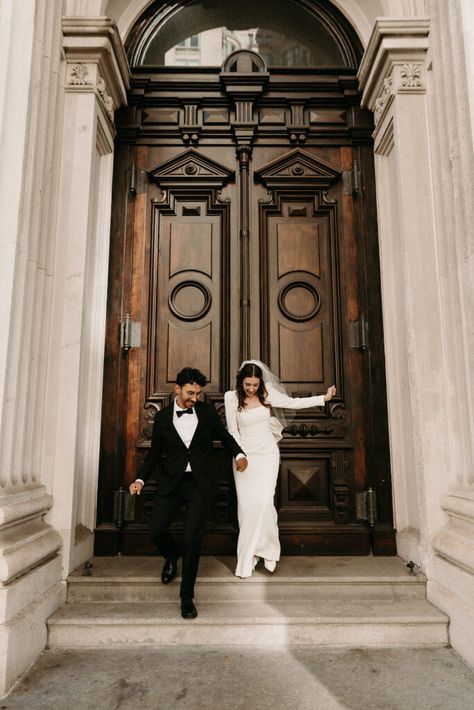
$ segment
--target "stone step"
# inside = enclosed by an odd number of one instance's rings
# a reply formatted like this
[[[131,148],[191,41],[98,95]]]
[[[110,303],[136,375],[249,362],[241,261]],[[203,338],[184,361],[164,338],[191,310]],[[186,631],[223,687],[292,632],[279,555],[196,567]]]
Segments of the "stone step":
[[[309,601],[247,601],[213,602],[196,600],[199,614],[196,620],[183,620],[180,615],[179,600],[171,602],[80,602],[66,605],[49,619],[49,648],[141,646],[186,645],[276,646],[303,645],[365,647],[431,647],[448,645],[447,617],[424,600],[385,601],[336,599]]]
[[[409,575],[404,563],[398,558],[349,557],[287,557],[282,559],[274,574],[268,573],[260,562],[252,577],[242,580],[234,576],[235,558],[227,557],[202,557],[196,587],[196,597],[206,602],[231,601],[305,601],[342,599],[359,600],[375,599],[391,601],[425,599],[426,580],[423,574]],[[95,558],[89,571],[91,576],[83,576],[84,568],[79,568],[68,578],[68,602],[147,602],[174,602],[179,594],[179,576],[169,585],[163,585],[160,578],[162,562],[161,558],[145,557],[129,557],[125,558]]]

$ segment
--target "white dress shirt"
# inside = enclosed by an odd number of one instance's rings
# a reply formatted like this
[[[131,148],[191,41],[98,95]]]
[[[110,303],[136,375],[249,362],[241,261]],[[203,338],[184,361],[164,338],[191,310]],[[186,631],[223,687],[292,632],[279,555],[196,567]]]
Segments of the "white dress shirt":
[[[186,411],[177,405],[177,399],[174,400],[173,419],[173,423],[179,436],[187,448],[189,449],[191,443],[198,424],[198,418],[193,406],[191,414],[187,413],[179,417],[178,418],[177,411]],[[189,461],[185,471],[187,472],[191,472],[191,466]],[[235,460],[238,460],[245,457],[244,454],[238,454]],[[136,482],[144,484],[142,479],[137,478]]]
[[[174,403],[173,423],[180,437],[187,448],[189,448],[198,424],[198,418],[193,407],[192,414],[188,413],[179,417],[177,415],[177,411],[184,411],[178,405],[176,399]],[[238,454],[235,460],[238,460],[245,457],[244,454]],[[191,471],[190,463],[189,462],[186,471]]]
[[[176,398],[174,402],[173,422],[178,434],[188,450],[192,440],[198,424],[198,419],[193,406],[191,413],[186,413],[179,417],[177,413],[180,411],[187,411],[178,406]],[[185,470],[188,472],[192,470],[189,462]]]

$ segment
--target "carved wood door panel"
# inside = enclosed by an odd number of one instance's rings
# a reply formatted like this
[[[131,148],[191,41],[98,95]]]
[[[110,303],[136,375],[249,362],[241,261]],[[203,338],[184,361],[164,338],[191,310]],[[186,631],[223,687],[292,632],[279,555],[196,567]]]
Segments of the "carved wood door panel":
[[[214,76],[208,71],[193,84],[184,73],[138,76],[132,90],[130,107],[122,112],[117,148],[104,402],[115,401],[115,408],[104,407],[97,553],[108,554],[116,549],[112,507],[113,491],[134,479],[149,445],[154,413],[171,401],[175,375],[185,364],[200,368],[210,380],[205,394],[223,416],[223,393],[234,385],[235,372],[242,358],[256,357],[266,361],[294,397],[323,393],[334,382],[339,394],[327,407],[298,411],[287,428],[280,446],[281,464],[276,497],[284,553],[359,554],[393,552],[382,340],[369,120],[357,106],[356,78],[327,76],[320,96],[309,74],[293,85],[283,75],[270,80],[260,59],[251,64],[256,75],[239,78],[238,67]],[[230,462],[222,447],[216,443],[216,464],[220,494],[210,510],[205,552],[234,554],[237,534],[236,500]],[[135,520],[126,527],[123,537],[124,551],[131,554],[154,551],[146,531],[155,488],[150,484],[138,503]],[[371,528],[357,517],[356,496],[370,485],[378,488],[379,522]],[[126,313],[141,326],[141,342],[126,352],[117,342],[117,322]],[[362,313],[369,317],[375,338],[369,350],[352,338]],[[364,195],[357,199],[347,180],[355,163],[364,179]],[[292,92],[297,92],[297,107],[292,106]],[[166,78],[167,94],[161,97]]]
[[[186,365],[200,369],[207,376],[206,398],[223,413],[223,398],[229,382],[229,357],[232,335],[230,320],[231,281],[230,277],[231,197],[221,195],[223,187],[229,185],[229,194],[235,195],[234,172],[208,155],[191,149],[177,152],[171,159],[159,160],[163,151],[153,148],[142,152],[143,201],[135,207],[140,213],[144,206],[148,213],[147,225],[137,218],[133,232],[136,257],[134,279],[141,282],[141,288],[132,289],[131,308],[137,318],[141,315],[142,341],[128,367],[128,403],[133,399],[136,407],[127,406],[127,446],[125,479],[133,481],[150,444],[155,412],[172,402],[176,374]],[[236,542],[236,505],[228,459],[221,446],[216,445],[216,471],[219,478],[219,496],[211,507],[208,523],[209,531],[216,531],[210,550],[225,549]],[[136,544],[142,551],[150,547],[143,534],[151,509],[156,484],[152,480],[145,490],[135,522],[126,532],[126,550],[133,553]],[[179,518],[175,526],[179,533],[181,525]],[[143,282],[139,277],[149,275]]]
[[[282,196],[278,212],[270,214],[263,208],[264,238],[262,250],[266,264],[263,271],[267,276],[263,294],[262,315],[267,337],[268,360],[293,396],[307,396],[314,393],[322,393],[333,383],[337,383],[340,403],[343,379],[340,341],[341,329],[339,299],[337,255],[337,227],[329,204],[315,204],[315,197],[308,194],[306,201],[300,193],[298,202]],[[285,452],[280,481],[280,523],[290,523],[303,518],[306,522],[335,520],[345,522],[351,518],[349,507],[349,484],[346,488],[344,509],[339,506],[335,517],[332,510],[334,486],[332,480],[334,457],[328,450],[321,450],[321,440],[335,435],[335,425],[328,416],[329,412],[316,409],[303,411],[289,426],[289,436],[301,437],[306,445],[313,441],[313,452],[306,451],[303,458],[302,444],[297,441],[297,450]]]
[[[182,363],[191,363],[207,375],[208,382],[207,395],[223,394],[222,370],[228,351],[229,332],[223,328],[228,319],[228,246],[229,240],[228,205],[212,204],[212,194],[204,195],[200,198],[170,193],[170,203],[153,204],[151,268],[148,365],[147,369],[148,393],[157,393],[169,390]]]
[[[262,280],[261,291],[261,338],[262,356],[278,374],[290,393],[296,397],[324,393],[332,383],[337,386],[337,397],[323,409],[300,410],[287,428],[281,447],[282,462],[277,493],[281,536],[286,550],[297,552],[314,546],[317,538],[321,548],[328,544],[333,551],[346,547],[351,534],[353,550],[367,549],[367,528],[356,525],[355,490],[365,485],[365,468],[362,463],[366,443],[357,403],[362,397],[362,361],[358,352],[355,357],[349,345],[347,325],[352,316],[351,310],[357,302],[357,276],[354,258],[355,228],[352,211],[346,209],[342,177],[345,154],[340,148],[329,152],[330,162],[323,161],[316,151],[296,149],[285,154],[256,171],[255,178],[266,186],[268,198],[259,205],[259,232]]]

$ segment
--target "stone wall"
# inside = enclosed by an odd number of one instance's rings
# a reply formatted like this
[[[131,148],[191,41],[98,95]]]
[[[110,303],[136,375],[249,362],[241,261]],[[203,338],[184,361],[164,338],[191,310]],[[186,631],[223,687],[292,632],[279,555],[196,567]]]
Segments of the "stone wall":
[[[398,554],[414,561],[428,574],[428,597],[451,616],[451,644],[474,665],[474,617],[467,604],[474,596],[474,433],[473,398],[474,350],[472,318],[473,306],[473,156],[471,99],[473,88],[469,83],[470,57],[472,35],[463,31],[463,1],[449,3],[433,0],[429,4],[430,18],[377,19],[360,71],[365,103],[374,113],[376,127],[374,133],[390,433]]]
[[[26,0],[20,3],[2,3],[0,7],[1,44],[2,48],[0,103],[4,106],[1,127],[0,202],[2,218],[0,245],[0,324],[2,335],[0,345],[0,689],[8,688],[18,675],[33,663],[46,641],[45,620],[65,598],[65,588],[61,581],[60,534],[43,519],[53,503],[50,487],[42,476],[41,463],[47,414],[45,400],[56,230],[55,225],[58,200],[58,158],[62,119],[61,18],[58,5],[53,11],[47,0]]]
[[[474,595],[474,319],[474,201],[473,101],[474,97],[473,66],[474,44],[472,4],[463,0],[447,3],[442,0],[431,0],[430,7],[432,18],[431,47],[431,78],[429,102],[433,198],[436,221],[436,247],[438,252],[440,301],[443,321],[438,344],[444,353],[446,365],[443,381],[446,397],[444,412],[448,435],[449,464],[443,476],[444,492],[439,501],[447,520],[435,533],[432,542],[434,552],[430,567],[428,587],[429,598],[450,616],[451,644],[474,666],[474,612],[471,605]]]
[[[3,2],[0,9],[1,47],[6,56],[2,62],[0,90],[4,108],[1,127],[0,205],[2,209],[1,252],[0,376],[0,691],[8,689],[16,678],[32,664],[46,643],[46,620],[65,599],[65,578],[71,569],[92,555],[97,487],[108,262],[115,108],[125,102],[129,67],[114,23],[104,18],[64,19],[61,4],[40,0],[26,0],[21,3]]]

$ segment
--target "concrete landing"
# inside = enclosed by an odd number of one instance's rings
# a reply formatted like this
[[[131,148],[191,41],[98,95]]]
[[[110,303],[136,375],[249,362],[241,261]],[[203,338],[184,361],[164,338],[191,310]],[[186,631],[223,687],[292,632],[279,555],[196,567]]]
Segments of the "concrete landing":
[[[474,672],[450,649],[411,649],[395,650],[379,649],[325,650],[298,647],[293,649],[168,647],[160,649],[97,650],[93,649],[47,651],[11,695],[0,703],[4,710],[141,710],[341,710],[471,710],[474,705]]]

